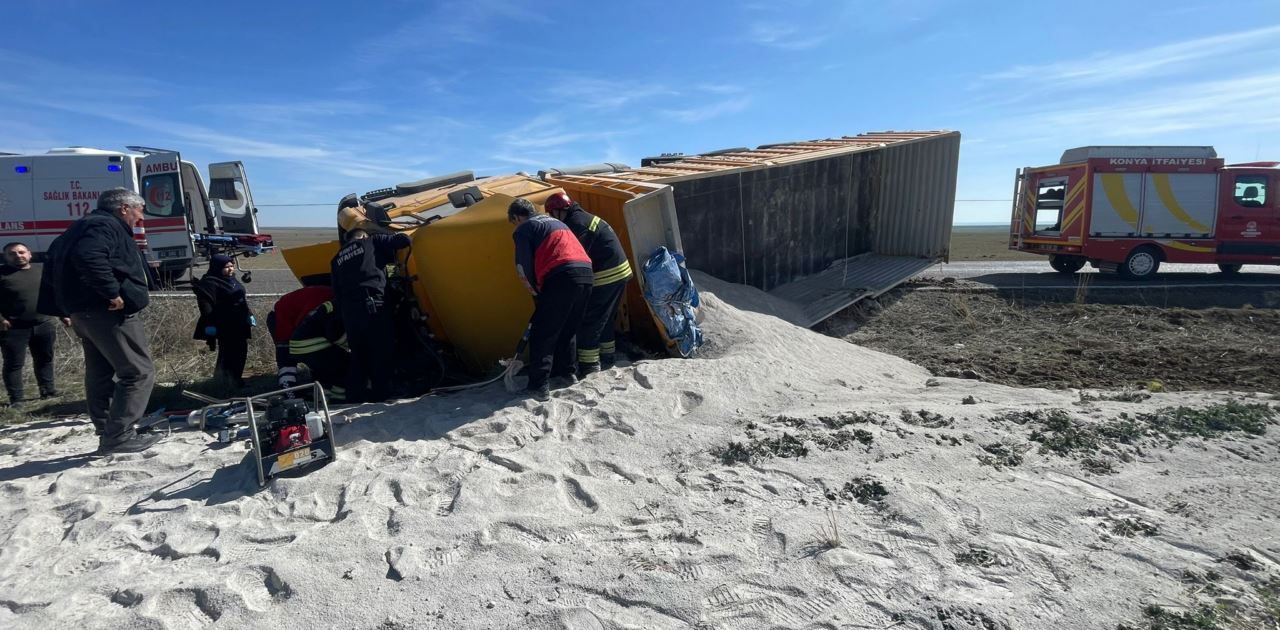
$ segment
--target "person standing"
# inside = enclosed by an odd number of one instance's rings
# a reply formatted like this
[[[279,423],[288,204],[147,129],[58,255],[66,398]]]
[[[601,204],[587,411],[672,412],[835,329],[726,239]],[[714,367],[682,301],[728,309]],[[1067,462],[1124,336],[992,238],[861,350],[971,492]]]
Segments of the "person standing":
[[[351,355],[346,392],[347,402],[381,402],[389,397],[393,389],[392,376],[394,345],[394,328],[390,311],[385,306],[386,266],[395,262],[396,252],[412,245],[406,234],[370,234],[361,228],[346,232],[346,241],[331,262],[331,276],[335,302],[347,334]]]
[[[218,352],[214,371],[215,377],[240,390],[244,387],[243,375],[252,327],[257,323],[248,306],[245,288],[235,277],[236,265],[232,256],[216,254],[211,256],[208,270],[200,280],[193,285],[200,314],[193,338],[206,341],[210,349]]]
[[[53,360],[57,332],[54,318],[38,313],[37,306],[42,273],[31,265],[31,250],[22,242],[10,242],[3,247],[4,266],[0,267],[0,352],[3,356],[3,380],[12,406],[24,403],[23,369],[27,352],[31,354],[41,399],[59,396],[55,385]],[[70,320],[63,318],[64,325],[69,325]]]
[[[68,315],[84,349],[86,397],[89,415],[99,434],[99,452],[142,452],[161,439],[159,432],[137,433],[134,425],[144,415],[154,382],[154,370],[144,326],[138,315],[149,303],[147,268],[131,231],[142,219],[146,202],[136,193],[122,188],[104,191],[98,198],[96,209],[76,222],[49,247],[46,278],[41,287],[40,309],[43,314]]]
[[[555,377],[571,383],[576,380],[576,358],[574,354],[574,339],[592,289],[592,273],[591,260],[573,234],[565,224],[546,214],[539,214],[529,200],[519,197],[508,206],[508,221],[516,226],[513,232],[517,273],[535,299],[535,310],[531,319],[529,380],[526,391],[536,399],[546,401],[550,394],[549,378]]]
[[[625,251],[618,237],[609,224],[599,217],[588,213],[565,193],[561,192],[550,196],[543,205],[547,212],[569,227],[591,259],[593,274],[592,289],[576,337],[579,377],[600,371],[602,364],[611,367],[614,363],[616,318],[627,284],[633,273]]]

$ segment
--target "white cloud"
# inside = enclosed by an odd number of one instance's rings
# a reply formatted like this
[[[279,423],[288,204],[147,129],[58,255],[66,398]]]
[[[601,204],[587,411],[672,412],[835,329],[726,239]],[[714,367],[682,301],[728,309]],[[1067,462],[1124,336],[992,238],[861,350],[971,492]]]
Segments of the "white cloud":
[[[1131,138],[1145,142],[1162,135],[1183,134],[1205,130],[1246,128],[1254,132],[1272,132],[1280,130],[1280,71],[1222,80],[1183,84],[1119,99],[1104,105],[1078,103],[1074,106],[1062,107],[1011,119],[1001,124],[1003,134],[1050,133],[1059,138],[1073,138],[1076,143],[1082,138]]]
[[[756,22],[750,26],[747,37],[749,41],[759,45],[785,50],[802,50],[809,49],[819,46],[828,39],[828,34],[821,32],[816,32],[811,29],[797,26],[770,22]]]
[[[1057,62],[1040,65],[1022,65],[985,76],[985,80],[1012,81],[1031,81],[1058,87],[1107,84],[1187,71],[1198,62],[1247,51],[1250,58],[1277,57],[1273,53],[1280,52],[1280,25],[1160,45],[1127,52],[1107,52],[1095,54],[1083,59]]]
[[[546,100],[558,103],[590,109],[609,110],[623,108],[651,98],[676,95],[675,91],[661,84],[655,83],[622,81],[579,77],[573,77],[552,85],[547,91]]]
[[[708,104],[680,109],[668,109],[661,112],[664,116],[682,123],[695,123],[742,111],[750,105],[750,99],[746,97],[738,97]]]

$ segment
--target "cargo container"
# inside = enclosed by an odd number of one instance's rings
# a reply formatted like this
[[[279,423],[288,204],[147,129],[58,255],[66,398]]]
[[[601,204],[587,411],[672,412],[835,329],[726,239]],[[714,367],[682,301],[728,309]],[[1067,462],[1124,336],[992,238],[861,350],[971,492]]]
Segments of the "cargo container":
[[[669,154],[642,160],[641,168],[598,176],[602,178],[668,184],[673,190],[689,267],[728,281],[753,286],[796,304],[804,314],[798,325],[812,326],[862,298],[877,296],[948,256],[956,184],[960,134],[953,131],[889,131],[837,138],[722,150],[691,156]]]
[[[1021,168],[1016,172],[1009,249],[1047,255],[1054,270],[1071,275],[1089,264],[1137,281],[1153,278],[1162,262],[1216,264],[1223,273],[1237,273],[1243,264],[1280,264],[1280,228],[1276,187],[1280,182],[1280,162],[1257,162],[1227,165],[1210,146],[1090,146],[1066,150],[1057,165]]]

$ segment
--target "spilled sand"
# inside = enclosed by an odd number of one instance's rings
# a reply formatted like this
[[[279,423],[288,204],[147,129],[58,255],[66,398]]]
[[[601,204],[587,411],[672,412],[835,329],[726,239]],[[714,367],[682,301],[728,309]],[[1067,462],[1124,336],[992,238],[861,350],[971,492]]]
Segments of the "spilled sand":
[[[1138,403],[1080,401],[1079,391],[1019,389],[966,380],[933,378],[922,367],[784,323],[784,308],[757,291],[699,276],[708,345],[698,359],[642,361],[597,374],[541,403],[512,398],[500,385],[458,395],[352,408],[338,418],[339,459],[330,465],[259,489],[244,448],[217,448],[206,435],[183,429],[144,454],[89,457],[97,441],[81,421],[46,422],[0,430],[0,628],[200,628],[204,627],[660,629],[695,628],[1113,628],[1153,603],[1174,610],[1212,600],[1189,576],[1217,573],[1215,592],[1244,600],[1279,567],[1280,426],[1259,437],[1237,434],[1126,450],[1111,474],[1086,472],[1078,458],[1038,452],[1026,425],[991,419],[1010,412],[1063,409],[1076,421],[1092,422],[1179,405],[1201,407],[1231,400],[1266,402],[1270,396],[1222,393],[1159,394]],[[999,443],[1024,461],[990,466],[990,447]]]

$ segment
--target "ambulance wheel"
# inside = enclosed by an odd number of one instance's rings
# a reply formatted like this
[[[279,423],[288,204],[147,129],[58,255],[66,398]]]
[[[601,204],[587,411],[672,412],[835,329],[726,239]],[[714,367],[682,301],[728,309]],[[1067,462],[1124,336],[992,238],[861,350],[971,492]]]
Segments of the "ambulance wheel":
[[[1223,275],[1235,275],[1239,273],[1243,265],[1241,264],[1218,264],[1218,267]]]
[[[1144,246],[1135,249],[1129,253],[1125,260],[1118,269],[1121,276],[1129,280],[1148,280],[1154,277],[1160,267],[1160,257],[1159,250],[1148,246]]]
[[[1051,255],[1049,259],[1049,263],[1054,270],[1060,273],[1067,274],[1073,274],[1079,271],[1086,265],[1087,261],[1085,258],[1079,256],[1061,255]]]
[[[165,269],[157,271],[157,279],[163,289],[173,289],[186,273],[186,269]]]

